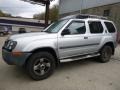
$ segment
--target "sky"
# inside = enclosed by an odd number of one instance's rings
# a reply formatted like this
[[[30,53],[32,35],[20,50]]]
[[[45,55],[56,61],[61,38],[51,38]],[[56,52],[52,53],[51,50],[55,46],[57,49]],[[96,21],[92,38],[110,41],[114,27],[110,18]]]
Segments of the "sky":
[[[0,10],[4,11],[3,12],[12,14],[14,16],[19,16],[27,18],[32,18],[34,14],[37,14],[45,11],[45,7],[40,5],[30,4],[30,3],[19,0],[0,0]],[[58,0],[54,0],[53,2],[51,2],[50,8],[51,7],[56,4],[58,4]]]

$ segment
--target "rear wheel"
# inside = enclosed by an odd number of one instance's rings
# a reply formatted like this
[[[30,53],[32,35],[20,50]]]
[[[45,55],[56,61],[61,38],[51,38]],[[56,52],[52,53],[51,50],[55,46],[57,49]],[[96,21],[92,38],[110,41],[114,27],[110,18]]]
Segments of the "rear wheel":
[[[35,80],[40,80],[45,79],[51,75],[54,71],[55,67],[55,59],[54,58],[50,53],[46,52],[40,52],[38,53],[34,53],[36,54],[32,55],[27,64],[27,69],[30,76]]]
[[[104,46],[101,50],[100,52],[99,61],[103,63],[105,63],[109,61],[112,55],[112,48],[109,46]]]

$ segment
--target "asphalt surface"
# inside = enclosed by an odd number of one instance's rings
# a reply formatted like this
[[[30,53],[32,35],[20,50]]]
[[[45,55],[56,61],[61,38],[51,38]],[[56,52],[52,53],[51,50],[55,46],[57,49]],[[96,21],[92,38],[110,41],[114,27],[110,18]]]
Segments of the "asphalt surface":
[[[1,48],[6,37],[0,37],[0,90],[120,90],[120,47],[119,45],[116,49],[115,55],[112,58],[110,62],[106,63],[101,63],[94,61],[96,60],[91,59],[75,61],[75,62],[64,63],[59,66],[55,71],[55,72],[52,76],[47,79],[40,81],[35,81],[33,80],[27,75],[25,70],[19,67],[7,65],[2,59],[1,54]]]

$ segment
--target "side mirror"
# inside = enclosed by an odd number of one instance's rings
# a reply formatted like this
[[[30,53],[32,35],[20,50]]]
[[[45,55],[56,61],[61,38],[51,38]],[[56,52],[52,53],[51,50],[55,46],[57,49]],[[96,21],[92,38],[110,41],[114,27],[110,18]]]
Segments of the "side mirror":
[[[61,34],[62,36],[67,35],[71,34],[70,33],[69,29],[64,29]]]

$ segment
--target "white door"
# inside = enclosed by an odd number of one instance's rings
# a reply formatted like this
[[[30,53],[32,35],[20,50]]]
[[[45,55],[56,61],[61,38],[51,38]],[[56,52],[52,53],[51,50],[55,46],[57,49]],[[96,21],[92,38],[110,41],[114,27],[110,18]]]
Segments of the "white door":
[[[58,43],[59,53],[60,59],[66,58],[74,56],[76,56],[86,53],[86,48],[83,46],[88,44],[87,39],[88,39],[86,35],[86,27],[85,22],[81,21],[72,21],[65,29],[65,30],[69,30],[69,33],[67,33],[64,35],[59,36],[58,39]],[[64,30],[63,31],[64,33]]]

